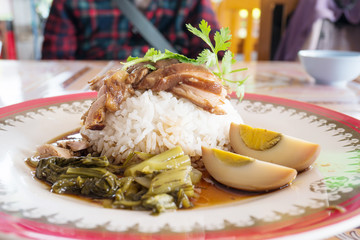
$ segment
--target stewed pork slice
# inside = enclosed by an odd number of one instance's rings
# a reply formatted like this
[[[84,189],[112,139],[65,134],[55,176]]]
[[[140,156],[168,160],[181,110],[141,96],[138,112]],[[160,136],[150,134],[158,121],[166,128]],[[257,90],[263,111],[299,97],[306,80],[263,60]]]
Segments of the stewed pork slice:
[[[132,84],[133,88],[137,88],[136,86],[142,81],[144,77],[153,71],[153,69],[150,69],[149,65],[154,67],[157,70],[168,66],[174,64],[179,63],[179,61],[175,59],[162,59],[164,60],[160,60],[155,63],[147,62],[142,62],[131,66],[126,69],[129,74],[127,81],[127,83]]]
[[[49,144],[46,144],[39,146],[37,149],[38,154],[40,158],[44,158],[54,156],[68,158],[72,157],[72,155],[71,151],[65,148],[60,147]]]
[[[222,107],[222,106],[225,102],[226,97],[225,90],[222,91],[225,92],[219,95],[218,95],[187,84],[178,84],[178,85],[172,88],[171,90],[174,94],[187,99],[189,100],[196,105],[212,113],[219,115],[226,114],[226,112]]]
[[[98,93],[97,99],[92,103],[89,109],[82,117],[83,121],[84,121],[84,125],[86,129],[97,130],[102,130],[105,126],[105,115],[106,111],[105,107],[106,101],[106,87],[104,84],[100,89]]]
[[[75,140],[71,140],[65,141],[65,146],[66,148],[70,148],[71,151],[76,152],[80,151],[85,150],[90,146],[90,144],[87,139],[81,138],[83,139]]]
[[[105,78],[104,85],[106,90],[105,95],[106,93],[106,101],[105,105],[107,110],[114,112],[118,110],[120,105],[123,100],[130,96],[134,94],[134,91],[131,85],[126,83],[129,74],[124,70],[120,70],[116,72],[115,72],[112,76],[106,79]]]
[[[173,64],[157,70],[150,73],[138,84],[137,89],[151,89],[154,91],[158,91],[169,90],[180,83],[185,83],[204,90],[212,92],[216,94],[221,94],[223,86],[218,78],[210,71],[206,68],[202,66],[189,63],[179,63]]]
[[[180,62],[176,59],[165,59],[157,61],[154,65],[156,69],[160,69],[171,65],[179,63]]]
[[[171,91],[172,88],[180,84],[185,84],[190,85],[199,89],[213,93],[219,95],[221,95],[224,89],[222,85],[219,81],[215,81],[211,79],[207,78],[207,73],[204,74],[196,72],[180,72],[180,73],[167,76],[159,80],[156,85],[151,89],[156,92],[157,92],[165,90]]]
[[[120,68],[116,68],[108,70],[107,72],[102,75],[97,76],[92,79],[88,82],[91,90],[97,91],[101,90],[100,89],[103,85],[105,80],[111,77],[117,72],[121,70],[121,66]]]
[[[144,77],[152,71],[148,66],[148,65],[155,66],[149,62],[142,62],[131,66],[126,70],[129,75],[128,76],[127,83],[131,84],[136,86]]]
[[[83,118],[86,129],[97,130],[102,130],[105,126],[104,121],[105,123],[106,110],[114,112],[118,110],[120,105],[123,100],[132,95],[134,91],[131,85],[126,83],[126,80],[129,74],[124,70],[120,70],[115,72],[108,78],[104,79],[103,84],[98,93],[97,99],[93,102],[88,111],[84,114]]]

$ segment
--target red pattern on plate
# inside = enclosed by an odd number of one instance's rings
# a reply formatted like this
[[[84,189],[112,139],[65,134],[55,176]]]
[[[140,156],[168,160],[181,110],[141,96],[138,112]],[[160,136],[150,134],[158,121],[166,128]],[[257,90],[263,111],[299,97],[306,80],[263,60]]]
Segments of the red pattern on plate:
[[[84,92],[86,93],[81,93],[65,95],[53,97],[37,99],[31,100],[16,104],[0,108],[0,119],[11,115],[38,108],[51,105],[53,104],[57,104],[65,102],[81,100],[86,99],[94,98],[97,96],[97,92]]]

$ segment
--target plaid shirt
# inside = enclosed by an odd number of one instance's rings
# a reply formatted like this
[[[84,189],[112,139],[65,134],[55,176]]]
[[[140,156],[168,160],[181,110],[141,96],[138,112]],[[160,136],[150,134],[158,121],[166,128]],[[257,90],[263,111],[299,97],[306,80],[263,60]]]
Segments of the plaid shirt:
[[[116,6],[113,0],[54,0],[45,26],[44,39],[42,51],[42,59],[118,59],[123,60],[130,56],[143,56],[146,51],[151,47],[141,36],[127,19]],[[145,16],[149,19],[178,51],[180,53],[190,57],[195,58],[201,50],[208,47],[201,39],[195,36],[187,30],[185,24],[189,23],[197,27],[201,20],[204,19],[208,22],[212,29],[212,33],[219,29],[218,23],[215,15],[211,7],[210,0],[152,0],[143,12]]]

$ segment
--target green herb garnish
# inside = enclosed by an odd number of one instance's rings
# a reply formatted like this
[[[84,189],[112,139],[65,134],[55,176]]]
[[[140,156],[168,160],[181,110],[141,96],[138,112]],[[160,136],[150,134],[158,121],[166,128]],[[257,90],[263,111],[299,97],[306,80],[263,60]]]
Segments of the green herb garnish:
[[[152,62],[154,63],[160,60],[167,59],[176,59],[180,61],[180,62],[191,63],[196,63],[196,59],[192,59],[180,54],[174,53],[168,50],[165,50],[165,53],[160,53],[162,52],[151,47],[142,58],[136,57],[131,57],[133,56],[128,57],[127,62],[123,64],[124,68],[143,62]]]
[[[216,32],[214,36],[215,46],[211,42],[209,35],[211,28],[205,20],[202,20],[199,25],[199,29],[195,28],[191,24],[187,24],[186,26],[190,32],[204,40],[208,45],[211,49],[204,49],[199,55],[195,61],[199,64],[205,64],[208,68],[217,67],[217,72],[213,71],[214,74],[224,81],[230,83],[237,84],[235,89],[237,96],[241,99],[244,93],[243,83],[247,80],[245,79],[239,81],[235,81],[225,78],[226,75],[232,73],[247,70],[247,68],[232,70],[232,64],[236,63],[233,53],[229,50],[231,37],[231,33],[228,27],[226,28],[221,28],[220,31]],[[222,61],[221,66],[219,62],[218,53],[221,51],[225,51]]]
[[[236,94],[241,100],[244,94],[244,90],[243,85],[247,78],[237,81],[231,80],[225,77],[226,75],[237,72],[247,70],[247,68],[232,70],[232,66],[236,61],[232,52],[228,50],[231,44],[231,34],[229,28],[222,28],[214,34],[215,46],[213,45],[209,36],[211,28],[205,20],[202,20],[198,29],[194,27],[190,24],[186,24],[186,26],[190,32],[204,40],[211,49],[204,49],[195,60],[180,54],[174,53],[167,50],[163,53],[153,48],[149,49],[142,58],[128,56],[127,62],[123,63],[125,68],[141,62],[152,62],[154,63],[160,60],[167,59],[176,59],[181,62],[186,63],[190,63],[204,65],[210,69],[216,67],[218,71],[211,71],[223,81],[223,84],[230,83],[232,88],[234,85]],[[224,56],[220,64],[218,53],[221,51],[225,51]],[[152,65],[152,70],[154,70]]]

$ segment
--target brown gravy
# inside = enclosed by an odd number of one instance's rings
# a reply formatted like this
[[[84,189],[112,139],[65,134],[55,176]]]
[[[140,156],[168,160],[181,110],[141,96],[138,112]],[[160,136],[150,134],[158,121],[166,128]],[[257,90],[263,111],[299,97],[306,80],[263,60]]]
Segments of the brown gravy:
[[[232,203],[243,200],[253,197],[261,195],[261,193],[255,193],[247,192],[231,188],[228,187],[217,182],[213,179],[211,177],[206,171],[203,171],[203,176],[200,182],[196,186],[200,191],[199,197],[192,201],[195,208],[202,207],[208,207],[221,204],[227,204]]]

